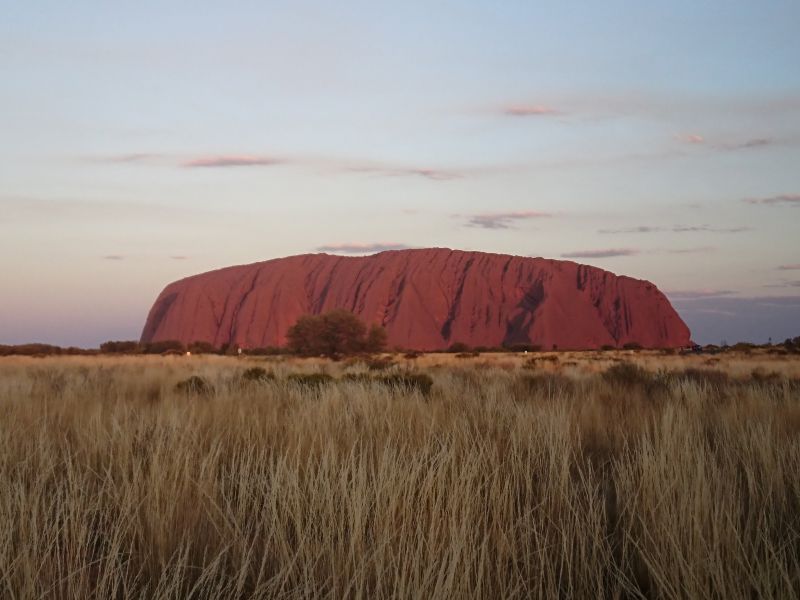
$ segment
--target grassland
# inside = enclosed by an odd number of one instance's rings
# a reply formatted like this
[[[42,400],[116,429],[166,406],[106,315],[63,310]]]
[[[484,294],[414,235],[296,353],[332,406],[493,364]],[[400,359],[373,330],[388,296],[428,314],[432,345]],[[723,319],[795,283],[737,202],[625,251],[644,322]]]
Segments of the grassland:
[[[0,359],[0,597],[18,598],[793,598],[800,589],[800,361],[796,355],[730,354],[713,357],[618,352],[517,355],[389,357],[373,362],[196,357],[77,357]],[[434,384],[429,391],[393,374],[429,374]],[[296,376],[309,373],[328,373],[331,381]],[[203,378],[200,385],[177,385],[191,376]]]

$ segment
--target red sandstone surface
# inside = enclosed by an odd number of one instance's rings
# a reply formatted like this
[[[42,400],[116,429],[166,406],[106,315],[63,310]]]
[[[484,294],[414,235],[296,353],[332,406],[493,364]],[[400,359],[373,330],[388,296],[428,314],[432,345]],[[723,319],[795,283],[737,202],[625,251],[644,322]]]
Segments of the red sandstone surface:
[[[636,343],[646,347],[678,347],[690,344],[690,330],[654,284],[573,262],[434,248],[430,249],[390,251],[363,257],[347,257],[322,254],[309,254],[226,268],[185,278],[166,286],[151,309],[142,334],[142,341],[179,340],[183,342],[206,341],[218,346],[231,342],[245,348],[284,345],[287,330],[303,314],[316,314],[335,308],[349,309],[366,322],[382,324],[387,330],[389,347],[428,350],[443,349],[457,341],[473,346],[499,346],[503,344],[534,344],[546,349],[587,349]]]

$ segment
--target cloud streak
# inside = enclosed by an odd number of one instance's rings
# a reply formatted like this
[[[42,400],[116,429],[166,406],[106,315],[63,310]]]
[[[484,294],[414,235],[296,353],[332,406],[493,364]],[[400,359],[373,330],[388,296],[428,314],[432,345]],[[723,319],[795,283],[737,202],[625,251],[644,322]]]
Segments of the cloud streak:
[[[687,144],[702,144],[705,142],[705,138],[701,135],[697,134],[681,134],[674,136],[677,140]]]
[[[501,109],[502,114],[513,117],[531,117],[554,116],[561,114],[560,111],[548,106],[539,104],[512,104]]]
[[[411,247],[405,244],[397,243],[377,242],[379,243],[347,243],[323,245],[316,248],[316,251],[321,252],[352,254],[372,254],[386,251],[410,249]]]
[[[185,168],[217,168],[240,167],[257,167],[272,166],[282,164],[287,161],[281,158],[266,156],[242,155],[219,155],[217,156],[208,156],[200,157],[182,162],[181,166]]]
[[[552,213],[540,211],[514,211],[510,212],[484,213],[469,216],[465,226],[470,227],[475,227],[487,229],[507,229],[512,228],[516,222],[535,219],[548,218],[553,217]]]
[[[793,264],[781,265],[776,268],[779,270],[785,271],[794,270],[800,270],[800,263],[795,263],[797,264]]]
[[[421,167],[395,167],[383,165],[367,164],[358,164],[342,167],[342,170],[357,173],[367,173],[390,177],[418,177],[435,181],[447,181],[462,178],[463,174],[457,171],[451,170]]]
[[[561,257],[566,258],[604,258],[628,256],[632,256],[640,254],[641,250],[633,248],[610,248],[608,249],[599,249],[579,251],[570,252],[561,254]]]
[[[756,198],[748,198],[744,199],[744,202],[756,205],[765,205],[772,206],[785,204],[797,207],[800,206],[800,194],[784,194],[775,196]]]
[[[676,290],[664,292],[672,300],[695,300],[730,296],[736,294],[736,292],[732,290],[726,290],[699,289],[695,290]]]
[[[652,226],[637,226],[624,228],[610,229],[601,229],[597,231],[602,234],[632,234],[655,233],[667,232],[680,233],[693,233],[697,232],[712,233],[739,233],[753,231],[752,227],[745,226],[725,227],[716,227],[704,224],[695,226],[678,225],[674,225],[670,227]]]

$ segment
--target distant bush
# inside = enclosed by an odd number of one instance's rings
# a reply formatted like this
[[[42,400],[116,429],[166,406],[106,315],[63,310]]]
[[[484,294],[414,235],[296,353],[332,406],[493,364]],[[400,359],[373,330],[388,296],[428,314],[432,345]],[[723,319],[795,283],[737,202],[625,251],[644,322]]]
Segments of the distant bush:
[[[300,317],[287,333],[288,348],[291,352],[304,356],[321,356],[336,357],[364,352],[379,352],[386,346],[386,333],[381,326],[374,325],[369,328],[354,314],[345,310],[334,310],[320,315],[307,315]]]
[[[286,348],[281,347],[277,346],[266,346],[268,347],[263,347],[248,349],[243,350],[243,354],[251,356],[276,356],[284,354],[288,352]]]
[[[513,344],[504,345],[504,349],[510,352],[540,352],[542,349],[541,345],[534,344],[518,343]]]
[[[185,350],[184,346],[180,341],[174,340],[165,340],[163,341],[150,342],[145,344],[143,350],[145,354],[162,354],[169,351],[178,352],[184,352]]]
[[[480,356],[480,352],[476,350],[473,350],[469,351],[465,351],[454,354],[456,358],[472,358]]]
[[[472,349],[466,343],[460,342],[454,342],[448,347],[447,352],[452,353],[462,353],[470,351]]]
[[[611,351],[616,350],[616,347],[612,345],[604,344],[606,345],[602,345],[600,348],[601,351]]]
[[[138,341],[108,341],[100,344],[100,352],[109,354],[113,353],[126,354],[132,354],[140,352],[141,348]]]
[[[419,391],[422,395],[427,396],[430,392],[434,383],[433,379],[429,375],[422,373],[402,373],[383,376],[376,379],[385,385],[402,389]]]
[[[628,342],[624,344],[623,344],[622,348],[625,350],[641,350],[643,349],[642,345],[636,342]]]
[[[194,375],[185,380],[178,382],[175,387],[176,391],[188,395],[210,395],[213,391],[213,386],[200,376]]]
[[[391,358],[377,358],[373,359],[369,359],[366,363],[368,370],[373,371],[378,371],[385,370],[391,367],[394,363]]]
[[[204,341],[195,341],[188,345],[187,350],[194,354],[215,354],[219,352],[219,349],[215,347],[212,343]]]
[[[404,354],[404,358],[413,360],[423,356],[423,353],[418,351],[409,351]]]
[[[331,375],[324,373],[293,373],[288,376],[287,381],[304,387],[318,388],[326,384],[331,383],[334,379]]]
[[[36,343],[13,345],[0,346],[0,355],[45,356],[67,354],[82,354],[91,352],[75,348],[65,349],[55,345]]]
[[[652,376],[648,371],[633,363],[629,362],[623,362],[612,365],[602,375],[603,380],[611,384],[620,386],[644,384],[650,381]]]
[[[708,369],[689,368],[675,373],[672,375],[677,378],[686,380],[701,384],[706,384],[714,386],[720,386],[728,383],[730,379],[727,373],[714,369]]]
[[[241,377],[244,382],[261,383],[275,379],[275,375],[261,367],[252,367],[247,369],[243,372]]]

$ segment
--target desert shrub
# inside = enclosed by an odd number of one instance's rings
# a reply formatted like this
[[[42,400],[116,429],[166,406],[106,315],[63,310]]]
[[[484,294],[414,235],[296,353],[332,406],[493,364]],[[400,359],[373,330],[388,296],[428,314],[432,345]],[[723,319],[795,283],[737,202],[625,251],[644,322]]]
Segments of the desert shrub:
[[[287,377],[287,381],[300,386],[310,388],[318,388],[335,380],[332,376],[326,373],[292,373]]]
[[[524,343],[514,343],[512,344],[508,344],[503,346],[504,349],[510,352],[515,352],[519,353],[528,352],[540,352],[542,349],[541,345],[532,344]]]
[[[0,355],[44,356],[49,356],[65,354],[65,349],[54,345],[38,343],[29,343],[31,344],[11,345],[0,347]]]
[[[480,356],[480,352],[476,350],[473,350],[469,351],[465,351],[455,354],[455,357],[463,359],[464,358],[472,358]]]
[[[423,353],[418,351],[409,351],[404,354],[404,358],[412,360],[420,357],[423,356]]]
[[[243,350],[243,353],[250,356],[278,356],[287,353],[287,349],[277,346],[269,346],[263,347]]]
[[[512,385],[513,394],[516,399],[524,399],[534,395],[541,394],[549,396],[564,395],[573,393],[576,387],[575,381],[568,377],[560,374],[546,373],[539,373],[535,374],[525,374],[515,379]]]
[[[360,383],[369,383],[374,381],[373,377],[366,373],[347,373],[342,376],[342,381]]]
[[[716,369],[687,368],[682,371],[677,372],[673,375],[679,379],[683,379],[700,384],[704,384],[718,387],[729,383],[729,377],[727,373]]]
[[[741,352],[747,354],[751,353],[751,351],[756,347],[753,343],[739,342],[730,347],[731,350]]]
[[[625,361],[613,365],[606,370],[602,375],[603,380],[612,385],[621,386],[646,384],[652,380],[652,376],[649,372],[638,365]]]
[[[395,374],[382,376],[376,380],[388,386],[409,390],[414,390],[418,391],[423,395],[428,396],[434,383],[433,379],[429,375],[422,373],[399,373]]]
[[[624,344],[623,344],[622,348],[625,350],[641,350],[643,349],[642,345],[637,342],[628,342]]]
[[[366,362],[367,369],[371,371],[380,371],[385,370],[391,367],[394,363],[390,357],[386,357],[384,358],[376,358],[368,359]]]
[[[611,351],[616,350],[616,347],[612,345],[605,344],[600,347],[601,352],[602,351]]]
[[[760,368],[752,370],[750,377],[753,382],[758,383],[775,383],[780,381],[781,377],[779,373],[773,371],[771,372],[767,372]]]
[[[448,347],[447,352],[452,353],[464,353],[470,351],[470,347],[466,343],[460,342],[454,342]]]
[[[174,340],[165,340],[163,341],[150,342],[145,344],[143,350],[145,354],[162,354],[170,351],[183,353],[185,350],[184,346],[180,341]]]
[[[140,345],[138,341],[108,341],[101,344],[99,349],[101,353],[116,354],[116,353],[123,354],[132,354],[140,352]]]
[[[255,367],[247,368],[242,374],[241,377],[242,381],[253,383],[261,383],[275,379],[275,375],[272,373],[261,367]]]
[[[196,375],[194,375],[177,383],[175,387],[175,391],[188,395],[209,395],[213,393],[213,386],[208,381],[201,377]]]
[[[212,343],[204,341],[195,341],[188,345],[187,350],[194,354],[215,354],[219,352],[219,351]]]
[[[374,325],[368,330],[365,324],[354,314],[345,310],[335,310],[319,315],[307,315],[300,317],[287,333],[288,348],[291,352],[304,356],[324,356],[335,357],[366,352],[377,352],[383,349],[386,343],[386,334],[382,327]]]

